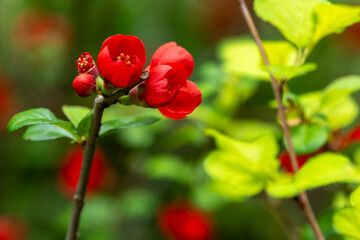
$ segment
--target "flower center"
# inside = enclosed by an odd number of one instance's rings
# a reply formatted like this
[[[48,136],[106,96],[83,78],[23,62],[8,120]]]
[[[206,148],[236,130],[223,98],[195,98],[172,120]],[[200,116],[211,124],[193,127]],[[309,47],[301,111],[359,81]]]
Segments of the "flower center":
[[[123,54],[125,53],[121,53],[120,55],[116,57],[116,61],[124,61],[126,66],[131,66],[132,64],[130,60],[130,56],[128,55]]]
[[[93,59],[90,55],[84,54],[79,56],[78,60],[74,61],[76,62],[76,66],[78,67],[79,73],[85,73],[92,69],[94,66]]]

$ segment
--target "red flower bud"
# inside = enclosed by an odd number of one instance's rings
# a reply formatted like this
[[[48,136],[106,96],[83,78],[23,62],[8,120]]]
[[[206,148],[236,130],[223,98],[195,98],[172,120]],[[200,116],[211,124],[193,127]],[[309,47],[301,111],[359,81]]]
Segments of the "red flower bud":
[[[85,52],[84,54],[80,55],[78,59],[75,62],[76,65],[78,69],[78,72],[79,74],[86,73],[90,74],[95,80],[99,75],[99,73],[97,69],[96,64],[92,57],[89,53]]]
[[[150,66],[150,69],[155,67],[159,65],[165,65],[171,63],[177,63],[181,64],[186,68],[187,72],[186,79],[188,79],[192,73],[194,68],[194,60],[191,54],[185,49],[179,46],[174,42],[169,42],[159,47],[155,52],[152,58]]]
[[[145,91],[144,96],[145,100],[150,106],[155,107],[159,107],[166,106],[175,96],[180,88],[183,86],[187,79],[187,70],[181,64],[175,63],[167,65],[160,65],[150,69],[149,75],[149,79],[145,82]]]
[[[172,203],[161,210],[159,214],[158,221],[159,226],[163,233],[171,239],[178,240],[207,240],[211,239],[213,230],[212,229],[212,222],[209,216],[201,210],[193,206],[189,203],[182,201],[178,201]]]
[[[86,73],[82,73],[75,78],[73,82],[73,88],[76,93],[81,97],[84,97],[91,96],[91,94],[95,92],[96,88],[96,83],[92,75]]]
[[[174,99],[169,102],[166,106],[159,108],[160,112],[165,116],[172,119],[180,119],[185,118],[188,114],[192,113],[195,109],[197,107],[201,104],[202,98],[201,92],[194,82],[190,82],[192,81],[187,80],[183,86],[179,90],[177,94]]]
[[[105,79],[105,84],[107,80],[114,86],[119,88],[123,88],[133,84],[139,81],[142,71],[143,66],[146,60],[144,44],[141,40],[134,36],[126,35],[114,35],[105,40],[102,45],[99,55],[97,59],[98,67],[100,73]]]
[[[59,179],[61,190],[67,195],[71,196],[75,191],[80,174],[81,166],[83,158],[83,153],[81,147],[76,147],[68,152],[64,157],[62,161],[60,166]],[[104,177],[106,168],[105,157],[103,153],[100,149],[97,149],[94,157],[87,187],[87,192],[93,192],[100,189],[102,185],[103,177]]]

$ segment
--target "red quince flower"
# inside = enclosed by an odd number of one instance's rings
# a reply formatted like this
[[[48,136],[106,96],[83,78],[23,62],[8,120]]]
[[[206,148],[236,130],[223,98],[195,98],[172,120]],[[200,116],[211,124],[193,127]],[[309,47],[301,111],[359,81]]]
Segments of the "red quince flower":
[[[81,147],[76,147],[66,153],[61,162],[59,170],[59,179],[60,187],[62,191],[65,195],[70,196],[75,192],[80,174],[81,166],[83,158],[83,153]],[[92,165],[88,183],[87,187],[87,191],[91,193],[99,190],[102,186],[106,170],[106,166],[105,157],[102,151],[98,148],[95,153]]]
[[[144,65],[146,60],[144,44],[141,40],[134,36],[126,35],[122,35],[118,34],[120,35],[115,35],[108,38],[103,42],[97,61],[98,67],[100,73],[104,78],[106,84],[110,83],[114,86],[119,88],[123,88],[133,84],[139,81],[142,71]]]
[[[75,62],[76,65],[78,69],[78,73],[80,74],[83,73],[87,73],[93,76],[94,80],[95,79],[99,76],[99,73],[97,69],[96,64],[92,57],[88,52],[84,52],[83,54],[79,56],[79,57]]]
[[[149,69],[153,68],[159,65],[165,65],[171,63],[177,63],[181,64],[186,68],[187,72],[186,80],[187,79],[188,79],[192,73],[194,68],[194,60],[192,56],[187,50],[182,47],[178,46],[175,42],[168,42],[157,49],[153,55]]]
[[[96,88],[96,83],[92,75],[85,73],[81,73],[83,74],[79,74],[74,80],[72,85],[75,92],[81,97],[86,97],[91,96],[91,94],[95,92]]]
[[[289,152],[282,152],[278,157],[281,162],[281,166],[289,173],[293,174],[294,172],[291,164]],[[308,160],[310,158],[322,152],[324,152],[324,148],[322,147],[315,152],[301,155],[297,155],[297,160],[299,168],[300,169]]]
[[[162,209],[159,213],[158,218],[158,223],[160,228],[165,235],[172,239],[177,240],[208,240],[212,238],[213,226],[212,222],[210,218],[206,213],[199,209],[193,206],[189,203],[184,201],[175,201]]]
[[[25,224],[23,220],[18,218],[11,218],[7,216],[0,216],[0,240],[22,240],[26,239],[27,233],[27,229]]]
[[[144,98],[147,103],[148,104],[153,107],[159,107],[166,106],[175,96],[178,92],[179,89],[183,86],[187,79],[187,70],[181,64],[175,63],[167,65],[160,65],[150,69],[149,75],[149,79],[146,80],[145,87]]]
[[[169,102],[165,107],[159,107],[160,112],[165,116],[172,119],[180,119],[185,118],[188,114],[192,113],[195,109],[197,107],[201,104],[202,100],[202,96],[200,91],[196,84],[191,81],[187,80],[183,86],[179,90],[177,94],[173,100]]]

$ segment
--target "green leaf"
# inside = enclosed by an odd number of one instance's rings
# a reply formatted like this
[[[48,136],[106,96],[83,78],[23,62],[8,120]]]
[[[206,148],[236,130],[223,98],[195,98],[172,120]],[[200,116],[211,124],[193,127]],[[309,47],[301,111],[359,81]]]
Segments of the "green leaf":
[[[351,205],[356,207],[360,207],[360,186],[358,187],[356,187],[358,188],[354,190],[351,195],[350,198]]]
[[[336,229],[347,239],[357,240],[360,239],[360,208],[358,207],[350,207],[339,210],[334,216],[333,219],[333,223]]]
[[[327,102],[327,105],[321,105],[318,110],[318,113],[326,117],[326,124],[332,129],[339,129],[347,126],[354,122],[359,112],[359,108],[357,104],[351,96],[347,96],[349,97],[344,97],[340,99],[334,99],[334,101]]]
[[[285,38],[294,43],[298,48],[302,48],[307,46],[312,43],[313,35],[313,10],[317,5],[328,2],[325,0],[255,0],[254,4],[254,8],[257,15],[265,21],[269,22],[279,29],[281,33],[285,36]]]
[[[277,173],[279,166],[279,162],[276,158],[278,147],[275,139],[272,135],[267,133],[262,135],[254,141],[250,142],[237,141],[226,136],[214,130],[210,129],[205,132],[215,138],[216,143],[218,150],[214,151],[207,156],[205,163],[205,169],[215,182],[216,186],[225,185],[221,190],[224,195],[239,196],[251,196],[260,192],[264,187],[267,181],[267,177],[271,177]]]
[[[91,111],[86,115],[84,116],[82,120],[78,123],[77,131],[79,135],[85,137],[86,139],[89,135],[92,122],[93,116],[93,112]]]
[[[66,122],[62,120],[57,118],[56,117],[49,109],[43,108],[34,108],[36,109],[32,109],[21,112],[15,115],[9,122],[7,128],[9,132],[12,132],[20,128],[27,126],[41,124],[59,124],[64,123]]]
[[[277,78],[281,79],[284,78],[288,79],[305,74],[316,69],[318,67],[313,63],[309,63],[302,65],[297,65],[296,61],[297,53],[296,48],[290,43],[286,41],[264,41],[264,47],[268,55],[271,66],[267,68],[264,65],[256,44],[253,40],[243,38],[241,39],[228,39],[221,44],[219,48],[219,54],[223,61],[223,68],[225,72],[231,73],[237,75],[255,78],[261,80],[269,80],[269,71],[275,74]]]
[[[360,21],[360,6],[351,6],[336,4],[321,4],[314,7],[315,30],[313,43],[317,42],[326,36],[335,33],[340,33],[344,31],[347,27],[352,25]]]
[[[70,122],[66,122],[66,123],[54,125],[55,124],[45,124],[30,126],[26,131],[23,136],[24,139],[32,141],[37,141],[50,140],[65,137],[78,142],[79,138],[76,133],[75,133],[72,125]]]
[[[293,176],[286,174],[281,174],[273,181],[269,182],[266,189],[267,193],[275,197],[284,198],[282,197],[288,198],[293,197],[304,191],[334,183],[343,182],[360,182],[360,170],[354,165],[351,162],[347,157],[339,154],[327,152],[328,153],[323,153],[309,159],[302,167],[297,174]]]
[[[346,76],[339,78],[335,80],[325,88],[324,96],[323,97],[322,104],[324,105],[333,101],[346,97],[355,92],[360,90],[360,76],[356,75],[349,75],[351,76]]]
[[[270,66],[266,68],[266,69],[274,75],[276,79],[286,79],[288,80],[297,76],[300,76],[305,75],[310,72],[315,71],[317,68],[317,64],[313,63],[305,63],[305,64],[297,66],[285,66],[287,67],[281,66]]]
[[[309,125],[307,124],[301,124],[290,129],[290,132],[294,147],[297,154],[304,154],[313,152],[320,148],[320,147],[324,145],[327,140],[328,135],[326,126],[319,125],[313,124]],[[284,139],[285,143],[286,145],[286,141]]]
[[[100,136],[113,131],[123,129],[148,125],[156,122],[160,120],[159,118],[151,116],[135,116],[133,117],[125,117],[109,120],[102,123],[99,134]]]
[[[70,121],[74,126],[76,128],[77,128],[82,119],[92,110],[88,108],[81,106],[76,106],[64,105],[62,108],[62,110],[65,115]]]

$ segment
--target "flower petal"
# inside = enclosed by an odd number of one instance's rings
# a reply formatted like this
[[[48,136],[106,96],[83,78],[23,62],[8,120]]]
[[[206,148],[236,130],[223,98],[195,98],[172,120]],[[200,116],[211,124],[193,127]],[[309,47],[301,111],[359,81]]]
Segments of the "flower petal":
[[[151,63],[151,68],[156,66],[159,65],[158,62],[167,50],[169,49],[177,46],[176,42],[168,42],[159,47],[155,52],[152,58]]]
[[[174,99],[169,102],[169,104],[164,107],[160,107],[159,109],[162,114],[169,118],[176,119],[181,119],[185,117],[189,114],[193,112],[195,108],[199,106],[202,100],[201,92],[200,91],[196,85],[196,84],[190,81],[186,81],[186,82],[183,87],[180,88],[179,91]]]
[[[101,50],[97,59],[98,70],[102,76],[106,79],[111,79],[111,78],[113,74],[113,61],[110,55],[109,48],[107,45],[106,47]]]

